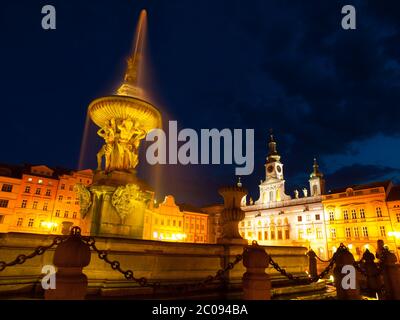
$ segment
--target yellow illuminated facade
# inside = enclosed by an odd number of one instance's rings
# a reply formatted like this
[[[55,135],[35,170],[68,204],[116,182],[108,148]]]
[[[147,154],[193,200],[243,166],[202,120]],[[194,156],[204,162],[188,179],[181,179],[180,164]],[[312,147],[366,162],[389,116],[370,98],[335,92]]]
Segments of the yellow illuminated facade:
[[[382,239],[391,251],[398,252],[398,246],[394,232],[400,231],[397,219],[398,207],[395,207],[399,201],[388,201],[393,188],[397,188],[389,181],[381,182],[355,186],[336,190],[332,190],[329,194],[323,196],[322,202],[324,207],[325,214],[328,251],[330,258],[341,243],[346,244],[354,255],[356,259],[360,259],[366,248],[376,253],[377,240]]]
[[[0,232],[16,232],[60,234],[68,232],[71,226],[79,226],[83,227],[79,211],[79,204],[75,194],[73,188],[76,183],[82,183],[88,185],[92,182],[92,171],[90,170],[71,172],[65,170],[61,171],[56,171],[44,165],[37,166],[16,167],[8,166],[4,166],[0,168],[0,217]]]
[[[145,218],[145,224],[144,239],[180,242],[204,243],[208,243],[208,215],[201,212],[198,212],[186,210],[186,206],[179,206],[176,204],[173,196],[170,195],[165,197],[165,200],[157,206],[147,212]]]

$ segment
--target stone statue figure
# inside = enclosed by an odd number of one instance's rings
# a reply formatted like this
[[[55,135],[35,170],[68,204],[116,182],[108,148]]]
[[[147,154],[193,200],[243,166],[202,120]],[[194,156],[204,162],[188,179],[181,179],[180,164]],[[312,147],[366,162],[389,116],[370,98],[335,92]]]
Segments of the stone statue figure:
[[[90,191],[84,185],[80,183],[76,183],[74,187],[74,190],[77,195],[79,199],[80,210],[81,218],[84,219],[88,211],[88,210],[92,203]]]
[[[300,198],[299,197],[299,191],[298,190],[294,190],[294,194],[296,199]]]
[[[105,159],[105,171],[108,172],[115,170],[127,170],[134,169],[138,163],[138,151],[141,140],[146,136],[146,131],[140,127],[140,122],[129,118],[125,119],[118,119],[117,121],[113,119],[103,128],[98,131],[98,135],[104,139],[105,143],[97,155],[98,166],[97,170],[101,170],[102,160],[103,156]]]
[[[115,119],[111,119],[107,125],[99,130],[98,130],[97,134],[105,140],[105,143],[97,154],[97,163],[98,165],[97,170],[101,170],[102,157],[104,156],[105,160],[105,170],[108,171],[111,165],[111,158],[113,151],[114,144],[116,132],[115,121]]]
[[[305,188],[303,188],[303,193],[304,197],[307,197],[308,195],[308,190]]]

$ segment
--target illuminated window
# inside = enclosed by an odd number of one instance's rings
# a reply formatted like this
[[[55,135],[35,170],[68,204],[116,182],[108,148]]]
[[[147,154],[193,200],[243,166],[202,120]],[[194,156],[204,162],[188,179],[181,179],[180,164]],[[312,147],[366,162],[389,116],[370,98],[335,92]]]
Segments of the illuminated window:
[[[170,219],[167,220],[167,225],[170,226]]]
[[[0,215],[0,224],[3,224],[4,220],[4,215]]]
[[[298,216],[297,218],[298,222],[302,222],[302,216]]]
[[[331,238],[334,239],[336,238],[336,229],[332,228],[333,229],[330,229]]]
[[[334,221],[335,219],[334,212],[329,212],[329,219],[330,221]]]
[[[39,184],[42,184],[43,182],[42,178],[41,180],[40,178],[38,181]]]
[[[1,191],[4,192],[11,192],[13,187],[13,185],[9,184],[3,184],[2,187]]]
[[[71,197],[67,197],[67,204],[70,204],[71,202]]]
[[[37,209],[38,201],[34,201],[32,207],[33,209]]]
[[[307,221],[311,221],[311,216],[309,215],[307,215],[306,218]]]
[[[64,214],[64,218],[68,218],[68,216],[69,212],[67,211],[65,211]]]
[[[307,228],[307,236],[311,236],[312,234],[312,228]]]
[[[22,226],[23,222],[23,218],[18,218],[17,222],[17,226]]]
[[[346,238],[351,238],[351,228],[345,228],[346,236]]]
[[[8,206],[9,200],[4,199],[0,199],[0,207],[5,208],[9,207]]]
[[[241,232],[241,237],[244,238],[245,238],[245,233],[243,232]]]
[[[359,238],[359,228],[358,227],[354,227],[353,229],[354,233],[354,237],[357,238]]]
[[[258,240],[261,241],[262,239],[262,233],[260,230],[258,233]]]
[[[161,219],[161,225],[164,225],[164,219]]]
[[[382,237],[386,237],[386,233],[385,226],[380,226],[380,234]]]
[[[176,220],[173,220],[173,226],[176,226]]]
[[[357,213],[355,209],[352,209],[351,212],[352,219],[357,219]]]
[[[303,240],[304,238],[304,231],[302,230],[298,230],[298,240]]]
[[[33,179],[32,178],[28,178],[28,181],[31,182],[32,182]]]
[[[46,195],[47,196],[51,196],[51,191],[52,190],[48,189],[47,188],[45,196]]]
[[[364,219],[365,217],[365,211],[362,207],[360,210],[360,218]]]
[[[346,210],[343,211],[343,216],[344,220],[348,220],[349,216],[348,215],[348,211]]]
[[[30,219],[29,219],[28,223],[28,227],[33,227],[34,223],[34,219],[32,218]]]
[[[251,238],[252,236],[252,232],[248,232],[248,237]]]
[[[398,213],[396,214],[397,222],[399,222],[400,224],[400,213]]]
[[[248,226],[251,226],[251,221],[248,221]]]
[[[245,222],[243,220],[241,223],[241,227],[244,227],[245,226]]]
[[[56,210],[55,215],[57,217],[61,216],[60,215],[60,210]]]
[[[22,208],[26,208],[27,206],[27,200],[22,200],[21,207]]]
[[[61,194],[58,198],[59,201],[62,201],[63,200],[63,196]]]
[[[368,236],[368,228],[366,227],[362,227],[363,236],[367,238]]]
[[[271,240],[275,240],[275,231],[272,231],[271,229]]]
[[[65,189],[65,184],[61,184],[60,189],[63,190]]]
[[[278,230],[278,240],[282,240],[283,236],[282,230]]]
[[[36,195],[40,195],[41,191],[41,188],[37,188],[35,193]]]
[[[318,239],[322,239],[322,230],[319,228],[317,228],[316,231],[316,238]]]
[[[70,185],[69,187],[69,191],[73,191],[73,185]]]
[[[79,201],[75,201],[75,205],[79,205]]]
[[[77,217],[77,212],[74,212],[73,215],[73,219],[76,219]]]
[[[315,216],[315,220],[320,220],[320,214],[316,214]]]
[[[182,221],[180,219],[178,224],[180,228],[181,226],[182,228]]]
[[[30,186],[26,186],[25,189],[24,193],[25,192],[26,193],[30,193],[31,186],[30,188]]]
[[[46,211],[48,210],[48,204],[46,201],[43,206],[43,210]]]
[[[376,213],[378,218],[382,217],[382,214],[381,207],[377,207],[376,209]]]
[[[268,240],[268,231],[264,231],[264,240]]]
[[[287,229],[285,231],[285,239],[290,239],[290,231],[291,230]]]

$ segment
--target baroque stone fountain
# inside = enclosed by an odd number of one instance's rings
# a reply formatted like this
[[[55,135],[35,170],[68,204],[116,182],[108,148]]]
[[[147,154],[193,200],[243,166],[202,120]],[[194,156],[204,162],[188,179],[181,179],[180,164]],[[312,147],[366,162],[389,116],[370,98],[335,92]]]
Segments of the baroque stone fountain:
[[[98,166],[91,186],[87,188],[80,184],[75,187],[80,199],[81,215],[88,228],[90,236],[114,236],[143,239],[144,215],[146,210],[151,204],[154,194],[144,182],[137,178],[135,169],[138,163],[138,153],[141,140],[153,129],[161,127],[162,121],[161,115],[157,108],[147,101],[143,90],[140,86],[139,79],[142,69],[141,63],[145,38],[144,31],[147,17],[146,10],[142,10],[137,27],[133,54],[127,59],[127,68],[123,82],[114,95],[98,98],[91,102],[88,108],[90,119],[100,128],[97,133],[105,141],[97,155]]]

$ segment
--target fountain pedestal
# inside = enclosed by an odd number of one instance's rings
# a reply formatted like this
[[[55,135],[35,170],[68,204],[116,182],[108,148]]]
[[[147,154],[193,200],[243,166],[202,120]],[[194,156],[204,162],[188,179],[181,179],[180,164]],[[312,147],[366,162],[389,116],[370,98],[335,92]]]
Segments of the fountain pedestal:
[[[94,178],[94,183],[86,190],[90,193],[91,203],[85,215],[85,219],[89,227],[89,234],[93,236],[122,237],[139,239],[143,239],[144,217],[146,212],[151,204],[155,194],[133,173],[127,172],[114,171],[108,174],[101,172],[97,172]]]

